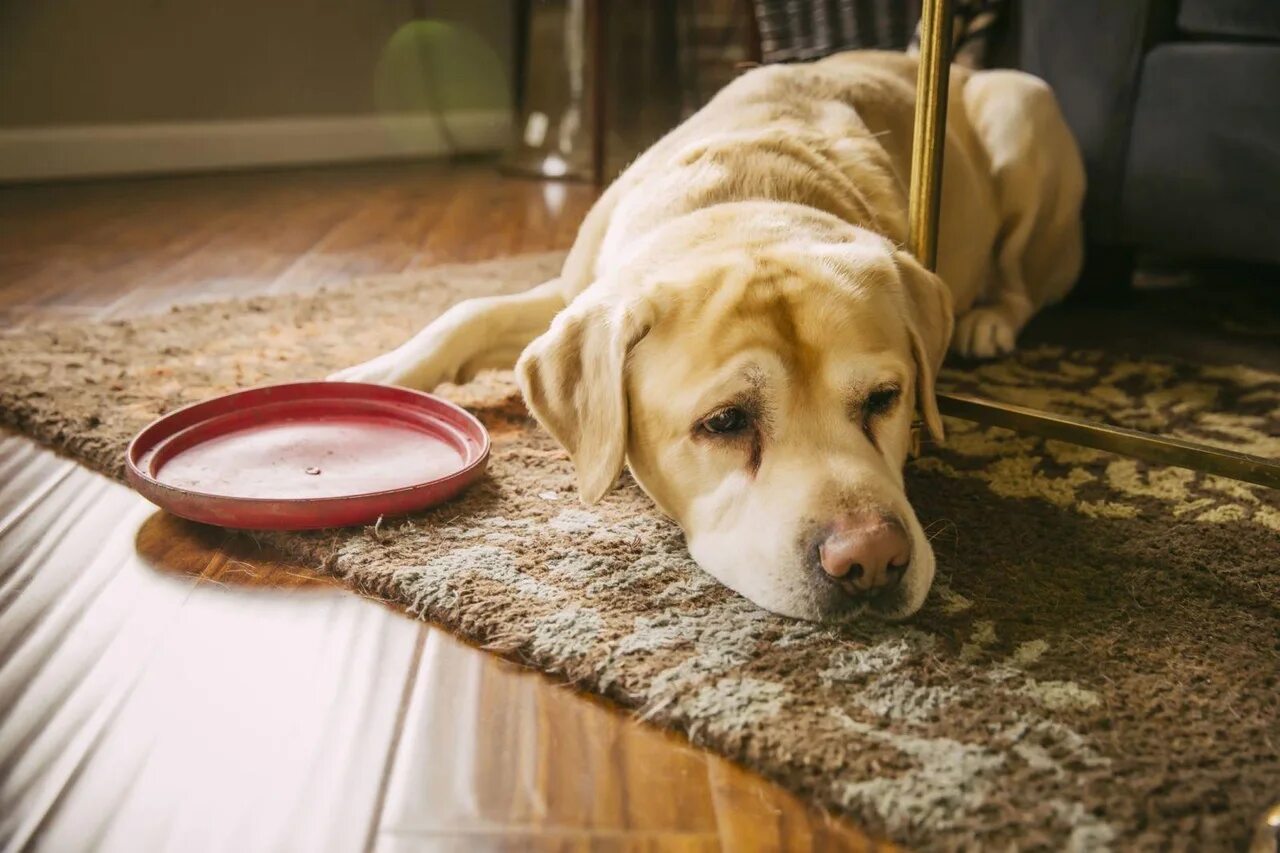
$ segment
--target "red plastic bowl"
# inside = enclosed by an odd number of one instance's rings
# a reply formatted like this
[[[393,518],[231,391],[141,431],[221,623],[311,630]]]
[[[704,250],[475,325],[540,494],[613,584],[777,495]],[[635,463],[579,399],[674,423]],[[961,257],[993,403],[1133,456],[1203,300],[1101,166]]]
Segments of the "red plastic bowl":
[[[250,529],[300,530],[363,524],[429,507],[452,498],[484,473],[491,442],[483,424],[461,408],[433,395],[396,387],[346,382],[302,382],[256,388],[201,402],[165,415],[141,431],[128,446],[126,474],[130,485],[158,506],[180,517],[217,526]]]

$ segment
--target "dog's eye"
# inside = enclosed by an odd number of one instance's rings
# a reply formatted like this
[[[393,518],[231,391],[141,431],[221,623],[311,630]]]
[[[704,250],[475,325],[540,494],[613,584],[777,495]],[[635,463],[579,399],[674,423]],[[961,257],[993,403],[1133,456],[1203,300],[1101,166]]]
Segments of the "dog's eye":
[[[746,430],[750,423],[750,418],[744,410],[735,406],[729,406],[717,410],[709,415],[700,422],[700,427],[707,432],[715,434],[726,435],[735,434]]]
[[[896,386],[884,386],[871,392],[867,397],[863,405],[864,417],[870,419],[887,413],[892,410],[900,396],[900,389]]]

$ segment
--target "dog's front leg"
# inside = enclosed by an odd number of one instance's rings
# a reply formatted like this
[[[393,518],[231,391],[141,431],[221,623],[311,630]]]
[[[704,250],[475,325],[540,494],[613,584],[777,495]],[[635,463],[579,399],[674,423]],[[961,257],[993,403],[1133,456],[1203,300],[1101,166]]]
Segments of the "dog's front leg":
[[[555,316],[566,305],[558,278],[523,293],[467,300],[454,306],[401,346],[371,360],[337,372],[329,377],[333,380],[385,384],[428,390],[443,382],[466,382],[483,368],[510,369],[525,347],[548,328]]]

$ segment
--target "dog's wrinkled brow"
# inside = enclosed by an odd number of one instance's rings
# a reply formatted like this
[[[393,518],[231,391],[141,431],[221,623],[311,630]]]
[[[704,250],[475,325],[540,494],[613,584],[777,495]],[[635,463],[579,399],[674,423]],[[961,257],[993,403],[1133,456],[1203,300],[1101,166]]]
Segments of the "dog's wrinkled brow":
[[[848,378],[842,387],[842,393],[847,400],[861,400],[874,391],[892,386],[901,389],[907,387],[907,381],[897,371],[887,372],[877,369],[862,375]]]
[[[756,417],[762,416],[766,408],[765,399],[766,375],[764,371],[753,365],[749,365],[727,377],[725,381],[717,385],[718,393],[710,395],[711,405],[735,405],[749,412]]]
[[[768,372],[760,362],[753,360],[746,360],[719,374],[717,378],[707,385],[705,390],[699,397],[698,406],[704,408],[748,397],[759,399],[763,397],[768,385]]]

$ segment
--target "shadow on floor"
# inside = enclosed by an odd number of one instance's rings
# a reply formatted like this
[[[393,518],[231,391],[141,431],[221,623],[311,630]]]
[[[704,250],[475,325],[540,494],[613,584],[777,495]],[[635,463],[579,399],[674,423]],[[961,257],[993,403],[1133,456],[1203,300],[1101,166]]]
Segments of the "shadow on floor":
[[[200,582],[226,586],[284,590],[311,588],[347,588],[340,580],[300,564],[285,561],[271,551],[256,545],[247,534],[236,534],[211,526],[194,523],[161,511],[153,514],[140,526],[136,538],[137,553],[158,572],[196,578]]]

